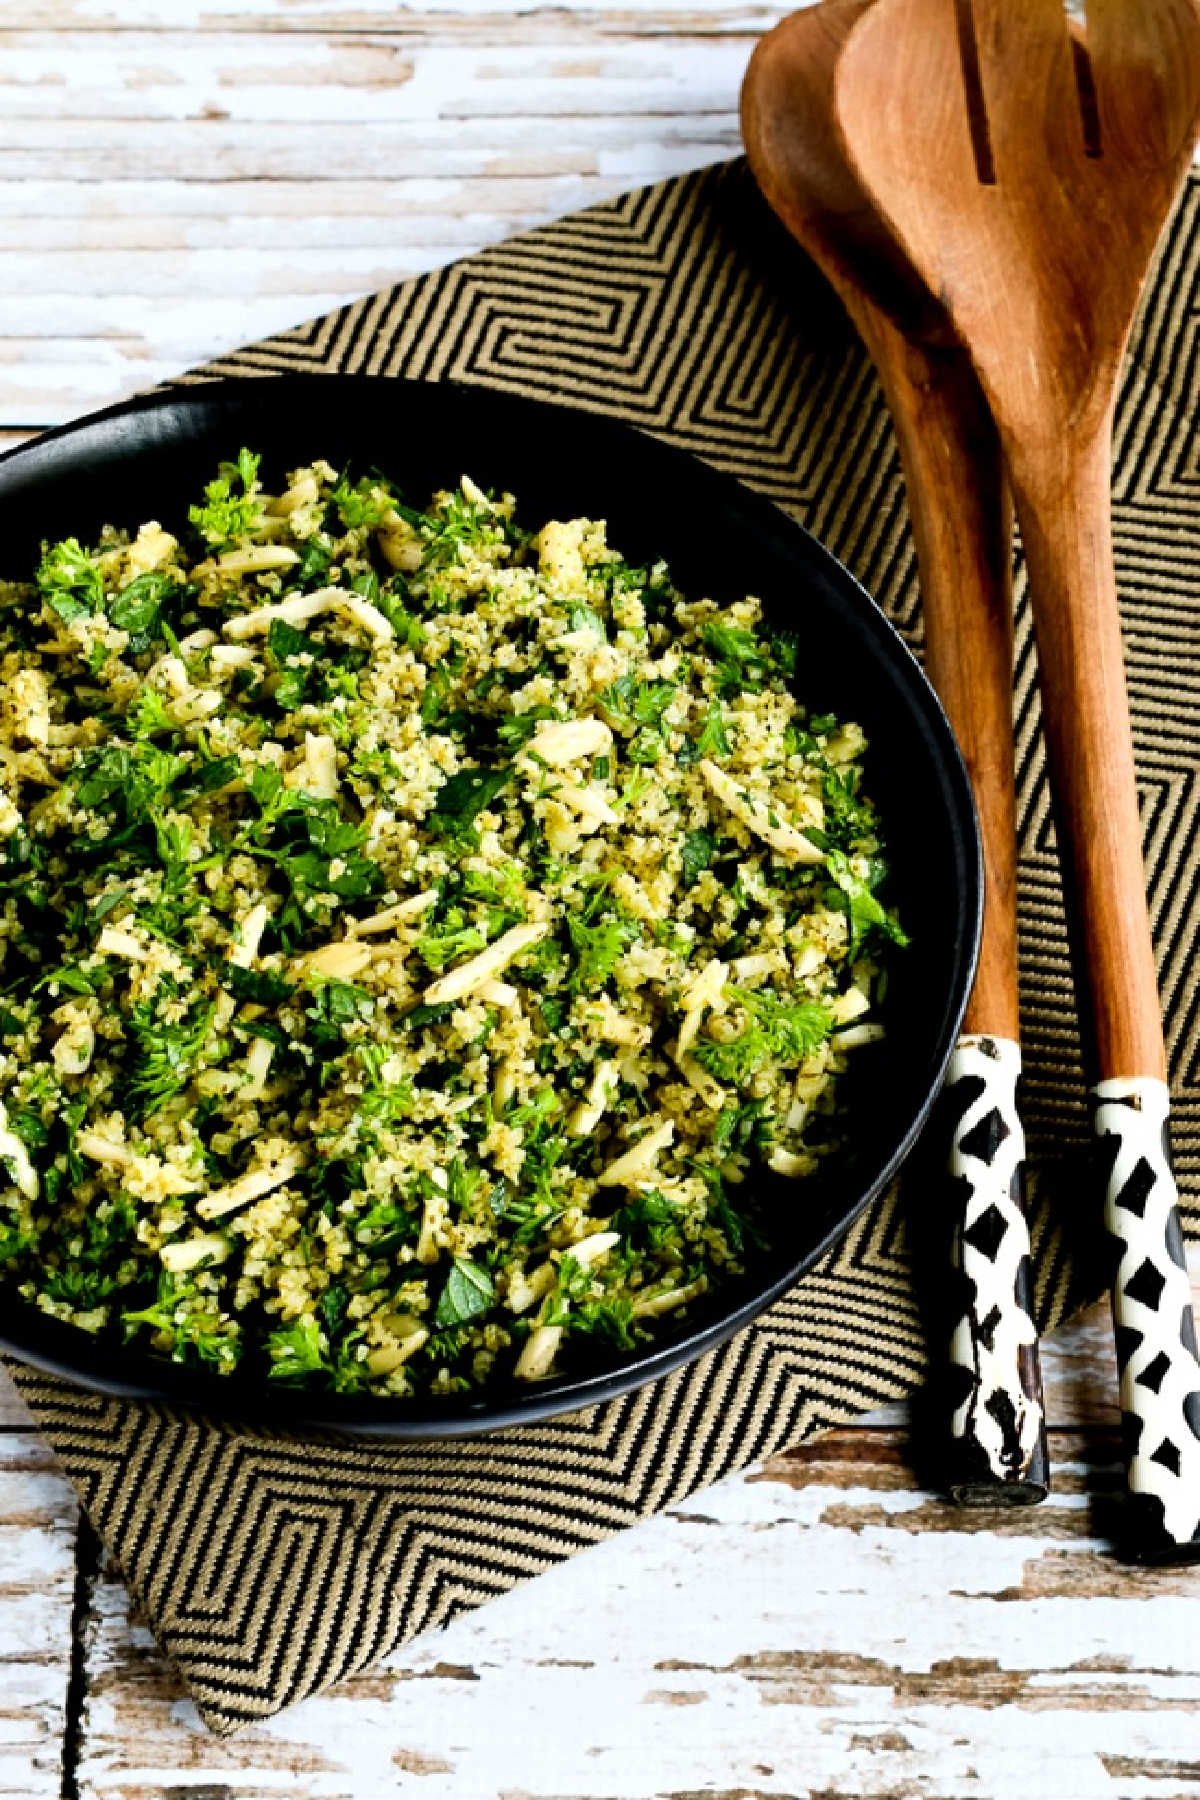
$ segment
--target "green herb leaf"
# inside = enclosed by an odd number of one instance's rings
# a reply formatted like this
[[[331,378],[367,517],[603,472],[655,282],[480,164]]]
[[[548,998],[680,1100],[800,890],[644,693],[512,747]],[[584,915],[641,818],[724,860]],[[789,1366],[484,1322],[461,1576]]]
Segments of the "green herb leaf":
[[[170,577],[150,570],[138,576],[124,587],[110,602],[108,612],[113,625],[129,634],[129,651],[136,654],[146,651],[159,638],[163,606],[177,586]]]
[[[36,577],[38,587],[44,598],[61,619],[69,623],[99,611],[104,603],[103,581],[98,568],[77,538],[71,537],[52,545],[44,545],[42,558]]]
[[[235,754],[195,762],[181,774],[173,785],[173,792],[177,799],[185,803],[224,787],[236,779],[241,771],[240,758]]]
[[[221,985],[240,1002],[273,1008],[291,998],[296,991],[294,985],[277,974],[249,969],[227,961],[220,973]]]
[[[261,506],[254,494],[260,458],[243,447],[234,463],[221,462],[217,477],[205,486],[205,504],[189,507],[189,521],[211,547],[221,549],[257,528],[261,518]],[[234,486],[241,486],[241,496],[235,496]]]
[[[743,1086],[765,1063],[774,1062],[790,1068],[804,1061],[830,1034],[834,1023],[827,1009],[815,1001],[783,1002],[765,990],[748,990],[734,987],[726,988],[727,997],[740,1003],[751,1016],[752,1024],[728,1044],[705,1039],[694,1044],[693,1055],[719,1081],[732,1086]]]
[[[440,1327],[459,1325],[486,1312],[494,1301],[494,1284],[488,1271],[467,1258],[456,1257],[447,1281],[439,1298],[435,1313],[435,1323]]]
[[[163,998],[165,981],[153,999],[137,1001],[130,1007],[123,1024],[131,1050],[124,1081],[126,1103],[136,1117],[145,1119],[187,1087],[207,1042],[215,1008],[212,1003],[196,1007],[178,1023],[166,1023],[161,1016]]]
[[[682,876],[686,885],[690,887],[700,873],[712,865],[717,851],[717,838],[710,832],[701,828],[687,832],[681,854]]]
[[[90,809],[115,799],[126,822],[131,823],[145,818],[151,807],[162,801],[186,767],[185,760],[143,739],[129,747],[109,746],[84,753],[72,775],[80,804]]]
[[[416,1240],[420,1232],[420,1212],[391,1201],[377,1203],[354,1222],[353,1231],[355,1241],[371,1259],[388,1256],[404,1244]]]
[[[365,477],[352,485],[344,474],[330,497],[347,529],[376,528],[392,507],[391,497],[376,479]]]
[[[153,687],[141,686],[136,699],[126,715],[126,730],[137,739],[146,739],[166,733],[177,733],[178,727],[168,712],[162,696]]]
[[[606,641],[606,631],[603,619],[589,606],[582,604],[571,605],[569,616],[569,625],[572,632],[585,631],[590,632],[602,642]]]
[[[695,741],[684,746],[679,758],[680,763],[685,767],[707,758],[720,758],[729,754],[730,746],[722,709],[718,701],[714,701],[709,708],[699,735]]]
[[[621,956],[640,936],[639,928],[630,920],[615,916],[609,917],[592,926],[571,915],[567,923],[576,958],[574,984],[584,991],[599,987],[611,974]]]
[[[901,947],[906,947],[910,941],[900,924],[885,908],[872,891],[869,882],[854,874],[845,855],[833,848],[826,852],[827,865],[836,885],[827,891],[827,900],[831,904],[841,901],[847,911],[850,927],[850,950],[852,957],[874,931]],[[883,877],[881,868],[876,879]]]
[[[507,765],[491,769],[477,768],[465,769],[450,777],[438,792],[433,810],[426,821],[434,831],[444,836],[462,837],[471,832],[474,819],[492,803],[509,783],[512,775],[511,766]]]
[[[506,716],[497,727],[497,736],[505,746],[514,750],[523,748],[535,735],[540,723],[557,717],[555,710],[551,705],[536,705],[527,711]]]
[[[788,679],[796,672],[797,640],[793,634],[776,633],[761,637],[753,630],[713,620],[704,625],[703,641],[719,660],[718,687],[723,694],[758,690],[771,675]]]
[[[347,1027],[366,1015],[373,1005],[371,996],[364,990],[348,982],[333,979],[322,981],[315,991],[313,1005],[306,1010],[306,1016],[311,1022],[309,1037],[318,1046],[342,1045]]]
[[[293,1323],[272,1332],[267,1336],[266,1345],[269,1361],[268,1375],[270,1379],[282,1382],[300,1381],[315,1372],[329,1368],[328,1342],[316,1318],[307,1314]]]
[[[611,716],[621,722],[651,729],[659,728],[665,713],[671,704],[678,690],[676,684],[663,680],[645,682],[628,674],[620,677],[600,696],[602,705]]]

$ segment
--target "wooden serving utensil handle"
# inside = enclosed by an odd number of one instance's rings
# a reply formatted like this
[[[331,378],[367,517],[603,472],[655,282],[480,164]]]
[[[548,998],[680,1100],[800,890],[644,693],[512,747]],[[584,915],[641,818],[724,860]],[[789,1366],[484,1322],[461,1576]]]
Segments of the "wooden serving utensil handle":
[[[1105,1220],[1114,1256],[1112,1291],[1131,1506],[1128,1555],[1144,1561],[1200,1561],[1200,1368],[1169,1150],[1166,1061],[1145,882],[1132,738],[1112,551],[1110,485],[1111,415],[1094,432],[1013,460],[1012,472],[1033,600],[1047,746],[1084,1002],[1090,1012],[1096,1067],[1092,1117],[1105,1178]]]
[[[1024,1138],[1016,1100],[1020,1066],[1016,924],[1016,857],[1012,707],[1012,512],[997,434],[975,375],[961,349],[910,346],[906,358],[888,357],[885,376],[898,433],[920,568],[928,671],[957,736],[975,790],[983,850],[986,903],[977,976],[936,1117],[946,1132],[952,1257],[957,1276],[949,1346],[951,1384],[946,1487],[952,1499],[970,1506],[1034,1504],[1047,1496],[1049,1479],[1036,1327],[1032,1315],[1029,1236],[1023,1208]]]

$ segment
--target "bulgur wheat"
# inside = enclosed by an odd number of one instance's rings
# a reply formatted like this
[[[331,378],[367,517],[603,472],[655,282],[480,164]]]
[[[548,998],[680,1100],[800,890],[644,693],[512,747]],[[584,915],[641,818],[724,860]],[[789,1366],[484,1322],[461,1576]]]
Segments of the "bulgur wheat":
[[[353,480],[318,460],[270,495],[245,450],[212,480],[177,537],[157,523],[47,545],[34,579],[0,585],[0,1264],[26,1299],[90,1332],[117,1332],[166,1356],[281,1381],[406,1397],[551,1376],[632,1346],[716,1289],[770,1224],[783,1184],[745,1182],[755,1164],[802,1178],[839,1144],[839,1081],[853,1048],[876,1038],[885,961],[904,933],[877,893],[885,871],[875,812],[861,791],[862,731],[801,707],[803,644],[767,631],[755,599],[724,606],[677,592],[664,565],[630,568],[594,520],[550,520],[533,533],[468,478],[417,512],[380,476]]]

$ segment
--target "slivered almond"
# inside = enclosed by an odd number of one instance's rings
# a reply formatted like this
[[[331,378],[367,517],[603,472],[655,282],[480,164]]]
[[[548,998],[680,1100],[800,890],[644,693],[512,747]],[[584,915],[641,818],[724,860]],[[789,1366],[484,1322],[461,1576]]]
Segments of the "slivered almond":
[[[556,1269],[552,1263],[544,1262],[527,1275],[522,1269],[515,1269],[510,1273],[506,1301],[508,1309],[518,1315],[525,1312],[554,1288],[557,1277]]]
[[[214,1264],[225,1261],[230,1252],[229,1243],[224,1237],[216,1234],[200,1234],[187,1239],[166,1243],[160,1250],[160,1260],[169,1273],[180,1273],[194,1268],[207,1259]]]
[[[549,1373],[560,1344],[563,1333],[563,1327],[544,1325],[535,1327],[527,1340],[513,1371],[516,1378],[522,1380],[534,1380],[543,1378]]]
[[[740,787],[727,772],[708,759],[699,762],[699,770],[710,790],[730,812],[780,855],[789,861],[816,864],[824,861],[824,853],[795,825],[777,817],[772,807]]]
[[[601,824],[619,824],[620,816],[593,784],[585,786],[568,781],[562,781],[555,790],[556,797],[570,805],[593,830]]]
[[[40,1190],[39,1178],[29,1157],[27,1148],[21,1139],[8,1128],[7,1112],[0,1102],[0,1159],[7,1163],[14,1183],[26,1198],[32,1200],[37,1198]]]
[[[552,766],[560,766],[608,751],[613,744],[613,733],[605,722],[596,718],[544,722],[539,725],[522,756],[537,759]]]
[[[584,1098],[573,1110],[567,1122],[568,1134],[575,1136],[586,1136],[592,1133],[619,1090],[620,1072],[615,1058],[598,1063]]]
[[[877,1023],[861,1023],[835,1033],[829,1041],[833,1048],[840,1050],[859,1047],[882,1040],[886,1034],[884,1025]]]
[[[546,922],[531,922],[513,927],[475,956],[443,976],[426,990],[423,999],[427,1005],[445,1004],[478,991],[483,984],[499,973],[526,950],[545,936],[549,928]]]
[[[488,1004],[497,1006],[503,1009],[509,1009],[517,1003],[520,993],[515,986],[498,979],[493,978],[485,982],[478,990],[478,996]]]
[[[299,958],[293,966],[306,978],[317,976],[328,979],[351,981],[369,965],[372,959],[371,946],[349,939],[329,943]]]
[[[684,1016],[678,1037],[677,1056],[685,1056],[696,1037],[705,1010],[722,1006],[722,998],[728,972],[727,966],[720,958],[711,958],[684,991]]]
[[[425,911],[437,899],[437,889],[429,889],[386,908],[364,919],[350,922],[347,928],[349,937],[357,937],[386,932],[394,926],[418,915]]]
[[[106,955],[120,956],[128,960],[139,961],[147,960],[149,953],[148,947],[132,934],[114,926],[105,926],[98,937],[96,947],[99,952]]]
[[[255,636],[265,636],[275,620],[299,626],[326,611],[335,611],[360,626],[378,643],[394,638],[393,627],[383,614],[361,596],[345,589],[329,587],[307,594],[293,595],[279,602],[268,604],[227,620],[223,627],[224,635],[236,641]],[[295,561],[295,552],[287,553]]]
[[[700,1278],[693,1282],[675,1289],[661,1292],[633,1302],[632,1312],[635,1317],[657,1317],[679,1308],[707,1290],[704,1278]]]
[[[620,1243],[620,1233],[613,1231],[598,1231],[568,1247],[564,1254],[571,1256],[580,1267],[588,1268],[594,1263],[600,1260]]]
[[[691,1055],[680,1054],[677,1047],[672,1056],[686,1082],[708,1107],[719,1112],[726,1102],[727,1094],[712,1074]]]
[[[673,1142],[675,1131],[674,1122],[664,1120],[641,1136],[633,1146],[596,1176],[598,1186],[618,1186],[635,1187],[653,1176],[658,1154]]]
[[[771,1151],[767,1159],[768,1165],[773,1171],[789,1178],[798,1177],[811,1171],[815,1165],[813,1156],[791,1152],[780,1146],[776,1146]]]
[[[428,1340],[430,1333],[424,1326],[416,1325],[399,1343],[380,1347],[370,1352],[367,1357],[367,1366],[371,1374],[379,1376],[391,1373],[418,1352]]]
[[[310,794],[317,799],[332,800],[337,798],[339,783],[337,764],[337,747],[333,737],[305,732],[303,759],[284,776],[285,785]]]
[[[228,961],[236,967],[250,968],[255,960],[262,935],[270,916],[268,908],[260,902],[249,910],[238,927],[239,942],[229,951]]]
[[[305,474],[282,494],[275,497],[262,497],[266,514],[277,517],[284,517],[301,506],[312,504],[319,497],[319,488],[315,477],[310,474]]]
[[[300,558],[297,552],[288,546],[265,544],[229,551],[196,565],[192,572],[193,578],[210,574],[247,574],[287,568],[299,562]]]
[[[285,1154],[272,1164],[249,1171],[232,1183],[204,1195],[196,1204],[196,1212],[204,1219],[216,1218],[250,1204],[290,1181],[304,1165],[305,1157],[301,1151],[295,1150]]]

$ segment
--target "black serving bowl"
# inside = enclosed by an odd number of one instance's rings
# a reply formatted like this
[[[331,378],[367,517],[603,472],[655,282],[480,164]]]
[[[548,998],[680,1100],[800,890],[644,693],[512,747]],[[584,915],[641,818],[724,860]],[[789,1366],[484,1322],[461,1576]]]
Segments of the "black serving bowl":
[[[785,1293],[882,1190],[909,1150],[936,1097],[973,977],[981,910],[980,849],[969,783],[947,721],[918,664],[861,586],[817,541],[768,502],[691,457],[616,422],[474,386],[353,377],[297,376],[200,384],[111,408],[0,457],[0,573],[15,579],[32,567],[44,537],[94,537],[105,522],[133,529],[150,517],[175,530],[217,464],[244,444],[263,452],[267,484],[315,456],[383,470],[418,502],[467,471],[478,483],[515,492],[526,522],[583,515],[607,519],[610,541],[635,563],[664,556],[685,593],[727,601],[756,594],[775,623],[801,635],[795,690],[815,709],[857,719],[871,739],[866,784],[882,815],[892,865],[891,894],[913,941],[893,963],[885,1041],[859,1054],[847,1093],[853,1119],[848,1149],[805,1183],[758,1176],[776,1188],[771,1247],[689,1318],[633,1352],[613,1354],[584,1374],[421,1402],[283,1389],[243,1375],[216,1376],[56,1321],[8,1290],[0,1314],[0,1346],[29,1362],[103,1392],[184,1403],[226,1420],[321,1427],[400,1438],[464,1435],[562,1413],[613,1398],[711,1350]]]

